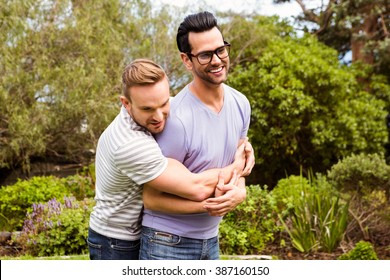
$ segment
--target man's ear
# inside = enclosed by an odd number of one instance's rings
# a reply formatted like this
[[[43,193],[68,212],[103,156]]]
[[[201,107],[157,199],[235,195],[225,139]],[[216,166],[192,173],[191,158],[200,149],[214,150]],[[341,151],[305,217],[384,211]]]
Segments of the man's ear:
[[[187,70],[191,71],[193,67],[192,61],[191,60],[188,56],[187,54],[183,53],[180,54],[180,55],[183,62],[183,63],[187,69]]]
[[[120,97],[119,97],[122,104],[126,109],[129,105],[130,103],[130,102],[126,97],[121,95]]]

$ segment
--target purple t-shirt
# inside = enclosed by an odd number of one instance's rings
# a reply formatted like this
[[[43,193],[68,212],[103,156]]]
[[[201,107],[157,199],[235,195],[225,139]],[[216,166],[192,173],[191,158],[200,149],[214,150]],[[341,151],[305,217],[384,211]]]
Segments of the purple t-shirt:
[[[165,157],[173,158],[183,163],[191,172],[198,173],[207,169],[224,167],[232,163],[240,139],[246,137],[249,127],[251,110],[249,102],[245,96],[236,90],[224,84],[224,103],[221,111],[217,113],[211,110],[190,92],[188,85],[177,95],[171,100],[171,111],[164,131],[155,137]],[[186,237],[200,239],[208,239],[218,235],[218,228],[221,217],[210,217],[207,213],[183,215],[163,213],[145,209],[143,219],[143,225],[159,230]]]

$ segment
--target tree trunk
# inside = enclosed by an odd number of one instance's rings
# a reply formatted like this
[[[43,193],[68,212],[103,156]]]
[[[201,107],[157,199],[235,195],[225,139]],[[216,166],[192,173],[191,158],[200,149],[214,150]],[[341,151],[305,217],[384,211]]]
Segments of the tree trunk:
[[[367,16],[364,20],[363,24],[356,26],[353,30],[353,34],[351,40],[352,62],[361,61],[368,64],[374,64],[374,56],[372,50],[367,49],[366,46],[368,41],[374,38],[378,31],[378,24],[377,26],[378,19],[378,15],[372,15],[367,11]],[[364,9],[371,9],[371,7],[367,7]]]

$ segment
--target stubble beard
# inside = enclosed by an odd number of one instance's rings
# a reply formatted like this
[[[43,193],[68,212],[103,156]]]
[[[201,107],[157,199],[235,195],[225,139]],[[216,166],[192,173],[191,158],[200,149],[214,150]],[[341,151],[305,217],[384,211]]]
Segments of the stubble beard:
[[[201,71],[195,68],[195,74],[202,80],[209,84],[214,85],[220,85],[226,81],[228,76],[229,65],[226,63],[222,63],[220,66],[224,67],[223,71],[225,71],[224,75],[222,79],[220,78],[217,80],[211,77],[210,78],[209,72],[210,74],[209,70],[217,67],[212,67],[210,66],[205,69]]]

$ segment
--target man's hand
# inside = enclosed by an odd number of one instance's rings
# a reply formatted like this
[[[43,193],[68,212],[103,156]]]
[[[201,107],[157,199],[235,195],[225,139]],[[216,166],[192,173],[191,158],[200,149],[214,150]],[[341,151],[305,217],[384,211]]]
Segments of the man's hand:
[[[223,195],[228,191],[233,189],[236,185],[238,181],[238,177],[237,172],[234,168],[233,173],[233,174],[229,183],[225,185],[224,182],[224,178],[222,172],[219,173],[218,178],[218,182],[215,189],[214,197],[219,197]]]
[[[240,140],[240,144],[237,149],[235,154],[235,158],[233,163],[234,169],[236,169],[239,175],[242,176],[248,176],[251,172],[255,164],[255,160],[254,151],[252,145],[248,142],[248,138],[245,138]]]
[[[219,179],[214,198],[207,199],[204,208],[208,211],[210,216],[223,216],[232,210],[239,204],[246,199],[246,193],[245,182],[244,178],[237,176],[235,171],[229,183],[225,185],[223,176],[220,173]]]
[[[251,172],[255,164],[255,160],[254,151],[252,146],[250,142],[246,141],[245,142],[245,147],[244,152],[245,150],[245,155],[246,159],[245,168],[243,169],[242,176],[248,176]]]
[[[234,161],[233,164],[234,170],[235,170],[241,175],[246,165],[247,158],[246,160],[247,153],[245,150],[246,145],[247,143],[247,139],[245,139],[238,147],[235,153]]]

